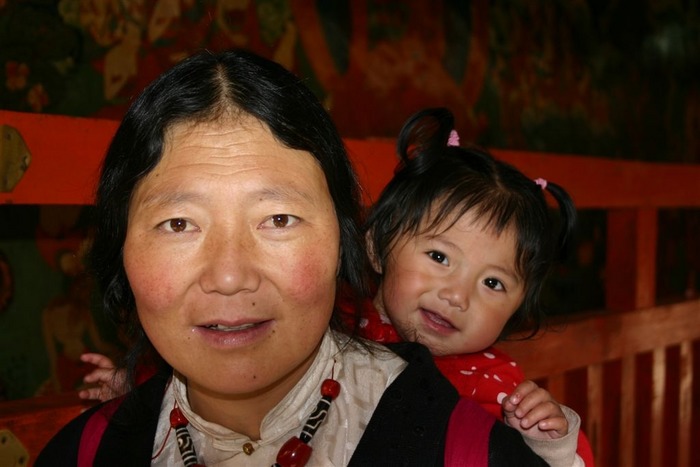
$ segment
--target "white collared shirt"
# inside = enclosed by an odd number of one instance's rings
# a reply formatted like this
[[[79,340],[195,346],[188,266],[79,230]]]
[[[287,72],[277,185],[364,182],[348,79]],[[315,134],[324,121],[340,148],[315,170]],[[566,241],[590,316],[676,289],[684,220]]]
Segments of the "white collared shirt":
[[[256,441],[222,426],[205,420],[193,412],[188,402],[185,379],[176,372],[166,390],[161,408],[153,450],[154,457],[162,448],[160,453],[151,463],[155,466],[183,465],[174,430],[170,430],[169,415],[176,402],[190,423],[187,427],[196,449],[198,461],[210,467],[221,466],[262,466],[274,464],[279,449],[291,437],[300,435],[303,426],[321,398],[320,389],[322,382],[332,374],[342,387],[340,393],[331,405],[326,418],[309,444],[314,449],[307,466],[340,466],[347,465],[384,391],[406,367],[406,362],[396,355],[379,347],[371,354],[351,343],[341,350],[338,343],[348,339],[342,335],[327,332],[311,367],[289,394],[266,415],[261,424],[261,439]],[[243,446],[249,443],[255,448],[251,455],[243,453]]]

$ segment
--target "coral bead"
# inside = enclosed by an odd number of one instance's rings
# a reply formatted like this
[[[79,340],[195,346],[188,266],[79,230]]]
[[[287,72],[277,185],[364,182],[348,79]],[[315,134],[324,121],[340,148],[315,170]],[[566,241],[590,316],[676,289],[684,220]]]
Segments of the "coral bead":
[[[185,426],[189,423],[187,419],[178,407],[175,407],[170,413],[170,423],[173,428],[176,428],[181,426]]]
[[[326,379],[322,384],[321,391],[322,396],[328,396],[332,399],[335,399],[338,395],[340,391],[340,384],[336,380],[330,379]]]
[[[283,445],[278,454],[276,460],[282,467],[302,467],[306,465],[312,453],[312,448],[308,445],[304,443],[297,437],[292,437]]]

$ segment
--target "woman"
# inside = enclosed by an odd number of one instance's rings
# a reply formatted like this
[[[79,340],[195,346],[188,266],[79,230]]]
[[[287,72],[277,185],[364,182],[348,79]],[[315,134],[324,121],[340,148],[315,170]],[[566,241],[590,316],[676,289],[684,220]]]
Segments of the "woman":
[[[153,82],[129,109],[107,152],[98,189],[98,220],[91,261],[104,294],[105,309],[131,331],[135,343],[128,362],[131,368],[148,353],[164,360],[163,371],[121,398],[86,412],[61,431],[44,450],[35,465],[56,465],[57,458],[69,465],[267,465],[439,465],[456,460],[474,465],[543,465],[517,434],[459,396],[439,374],[425,348],[412,343],[396,346],[393,353],[342,334],[333,309],[337,284],[346,283],[360,295],[364,290],[364,246],[357,226],[358,188],[341,140],[330,119],[312,93],[296,77],[278,65],[246,52],[231,51],[220,54],[202,53],[185,60]]]

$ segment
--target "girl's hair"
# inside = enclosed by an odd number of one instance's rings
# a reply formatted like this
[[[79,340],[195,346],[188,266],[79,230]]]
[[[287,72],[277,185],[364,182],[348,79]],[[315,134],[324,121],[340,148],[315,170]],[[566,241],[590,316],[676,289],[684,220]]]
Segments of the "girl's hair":
[[[102,293],[105,312],[116,322],[125,326],[133,345],[125,363],[131,375],[138,359],[153,349],[138,320],[134,297],[123,266],[122,249],[126,237],[129,203],[135,187],[159,162],[163,153],[165,135],[173,125],[223,121],[247,114],[266,124],[279,142],[287,147],[310,152],[324,172],[339,224],[342,251],[339,280],[350,286],[360,296],[366,293],[366,256],[364,238],[359,229],[360,200],[358,184],[343,143],[330,117],[316,97],[302,81],[280,65],[246,51],[232,50],[220,53],[201,52],[179,63],[156,79],[140,94],[127,111],[106,153],[97,190],[95,235],[89,261]],[[333,326],[337,328],[341,325],[338,313],[334,311]]]
[[[460,147],[454,143],[454,118],[449,110],[442,108],[430,108],[416,113],[404,124],[397,142],[397,148],[400,161],[394,176],[370,211],[365,225],[374,254],[385,270],[386,263],[397,240],[405,235],[414,236],[434,229],[446,219],[452,219],[454,224],[465,212],[470,212],[500,234],[503,230],[512,226],[516,235],[516,270],[525,281],[525,295],[521,305],[504,327],[500,339],[528,325],[532,336],[541,328],[543,316],[540,297],[544,281],[555,261],[562,259],[568,251],[576,220],[576,211],[572,200],[565,190],[554,183],[541,181],[537,183],[509,164],[495,159],[486,150],[476,147]],[[554,197],[559,206],[560,220],[548,209],[544,194],[545,189]]]

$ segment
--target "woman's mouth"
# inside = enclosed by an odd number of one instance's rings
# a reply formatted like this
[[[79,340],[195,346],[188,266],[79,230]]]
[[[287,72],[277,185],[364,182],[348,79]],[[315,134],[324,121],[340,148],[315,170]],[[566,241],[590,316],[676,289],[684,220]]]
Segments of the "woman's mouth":
[[[232,332],[245,330],[254,327],[260,323],[250,323],[237,326],[230,326],[219,324],[206,325],[205,327],[212,330],[226,332]]]
[[[211,346],[222,349],[230,349],[243,347],[257,343],[270,336],[273,329],[274,320],[263,320],[265,321],[248,322],[239,324],[229,323],[218,323],[204,324],[200,325],[195,328],[196,333],[206,342]]]

